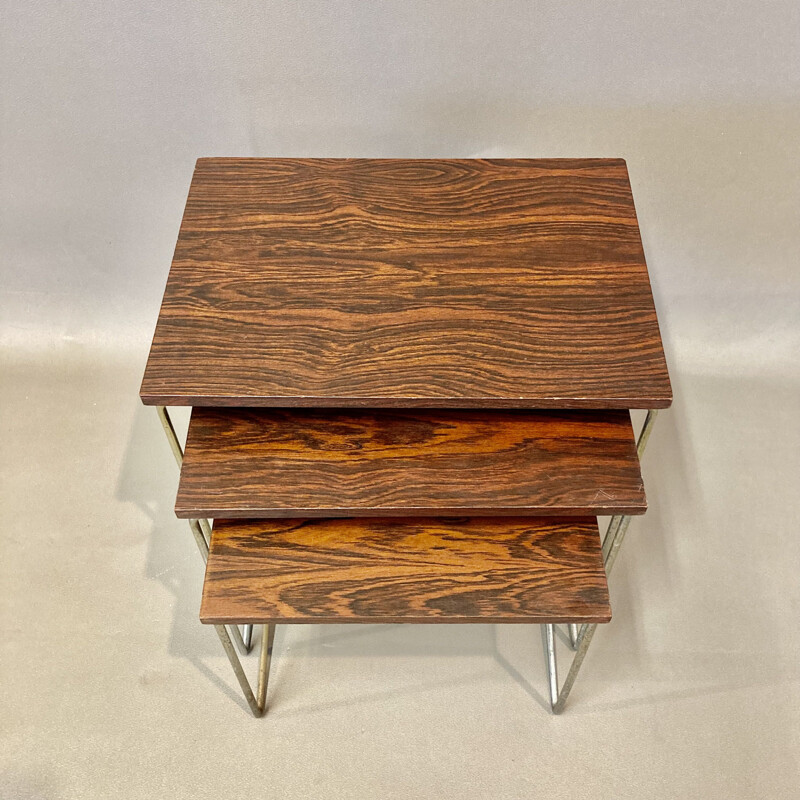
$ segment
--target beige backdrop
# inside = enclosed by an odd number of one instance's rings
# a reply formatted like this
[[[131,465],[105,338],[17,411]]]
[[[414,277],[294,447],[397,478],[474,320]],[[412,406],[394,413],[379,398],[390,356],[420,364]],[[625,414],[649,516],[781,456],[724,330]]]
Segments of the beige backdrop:
[[[0,795],[4,798],[120,797],[445,798],[794,798],[800,785],[800,551],[798,497],[800,474],[800,5],[793,0],[636,2],[270,1],[165,2],[0,1],[0,549]],[[136,394],[195,158],[202,155],[285,156],[623,156],[628,162],[676,394],[675,407],[661,416],[644,465],[651,511],[634,524],[611,582],[615,622],[598,633],[564,717],[553,720],[543,709],[545,689],[539,635],[523,627],[322,629],[315,626],[278,631],[269,718],[248,720],[213,633],[196,623],[201,567],[184,524],[172,517],[176,472],[152,411],[139,406]]]

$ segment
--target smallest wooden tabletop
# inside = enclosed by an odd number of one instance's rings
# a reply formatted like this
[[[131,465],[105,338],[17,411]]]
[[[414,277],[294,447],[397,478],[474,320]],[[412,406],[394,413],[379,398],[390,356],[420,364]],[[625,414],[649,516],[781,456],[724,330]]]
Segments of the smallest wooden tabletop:
[[[199,618],[206,623],[321,623],[528,622],[608,622],[611,614],[596,520],[592,518],[527,518],[433,519],[227,520],[215,521]]]
[[[620,159],[492,160],[253,159],[211,158],[197,161],[141,391],[144,403],[168,405],[370,407],[529,408],[661,408],[671,404],[671,390],[626,165]]]

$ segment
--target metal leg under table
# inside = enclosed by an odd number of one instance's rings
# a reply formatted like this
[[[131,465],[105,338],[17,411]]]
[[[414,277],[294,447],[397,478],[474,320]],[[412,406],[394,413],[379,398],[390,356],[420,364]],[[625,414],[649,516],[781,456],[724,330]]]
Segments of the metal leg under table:
[[[157,413],[160,420],[170,446],[179,468],[183,465],[183,450],[166,406],[156,406]],[[201,555],[205,564],[207,560],[211,539],[211,523],[205,519],[193,520],[189,519],[189,524]],[[252,641],[253,625],[243,625],[240,633],[238,626],[230,626],[237,646],[243,654],[248,654],[252,647]]]
[[[555,644],[555,624],[548,624],[543,627],[543,638],[545,653],[545,662],[552,709],[554,714],[559,714],[563,709],[596,630],[598,624],[569,625],[570,644],[576,652],[562,688],[558,688],[557,663]],[[606,575],[610,573],[631,520],[631,515],[617,515],[611,519],[603,541],[602,549]],[[641,459],[651,432],[658,410],[652,409],[647,412],[643,426],[637,441],[637,455]]]
[[[214,626],[239,683],[246,700],[254,716],[260,718],[266,711],[266,698],[275,631],[275,624],[263,624],[258,674],[257,692],[255,696],[250,685],[225,626],[220,624]],[[232,630],[238,630],[237,626],[233,625]],[[252,629],[252,625],[248,626]]]

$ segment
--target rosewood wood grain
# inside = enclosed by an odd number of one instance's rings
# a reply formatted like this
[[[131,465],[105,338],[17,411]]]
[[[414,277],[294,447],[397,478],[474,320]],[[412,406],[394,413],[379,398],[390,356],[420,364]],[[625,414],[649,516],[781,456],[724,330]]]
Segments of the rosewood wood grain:
[[[479,519],[422,519],[217,521],[214,527],[199,616],[204,623],[479,622],[607,622],[611,615],[596,520],[592,519],[483,518]]]
[[[620,159],[505,160],[213,159],[198,160],[140,394],[145,403],[170,405],[512,408],[660,408],[671,404],[671,390],[626,167]]]
[[[192,412],[176,504],[178,517],[253,518],[277,517],[566,515],[639,514],[647,509],[629,412],[591,412],[404,410],[230,409],[196,408]]]

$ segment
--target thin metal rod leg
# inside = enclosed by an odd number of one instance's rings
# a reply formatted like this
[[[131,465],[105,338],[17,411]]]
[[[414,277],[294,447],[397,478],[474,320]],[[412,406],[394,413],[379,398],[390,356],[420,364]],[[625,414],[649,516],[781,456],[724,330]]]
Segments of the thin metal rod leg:
[[[602,542],[602,550],[604,561],[611,543],[618,529],[624,515],[616,515],[611,518]]]
[[[209,548],[211,544],[211,524],[209,520],[205,519],[199,519],[198,521]]]
[[[612,516],[602,543],[602,552],[607,574],[610,570],[609,563],[609,556],[612,546],[617,539],[617,535],[621,524],[627,526],[630,522],[630,516],[624,515]],[[657,409],[649,409],[637,440],[637,455],[640,460],[645,451],[658,411]],[[577,639],[578,647],[589,625],[583,624],[580,628]]]
[[[209,549],[199,520],[189,519],[188,522],[199,551],[205,563],[208,559]],[[244,655],[249,653],[252,646],[251,641],[245,642],[242,634],[236,625],[230,626],[233,639],[236,643],[237,648]],[[250,640],[252,636],[252,626],[242,626],[250,629]]]
[[[580,631],[580,625],[571,623],[567,625],[569,637],[569,642],[571,650],[575,650],[577,649]]]
[[[550,668],[549,658],[550,643],[547,641],[548,653],[548,676],[550,680],[551,699],[555,697],[552,706],[553,714],[561,714],[596,630],[598,624],[585,624],[580,627],[577,650],[560,692],[555,681],[555,696],[553,692],[553,677],[556,671]],[[610,575],[631,520],[630,514],[612,517],[603,542],[603,557],[606,575]],[[637,441],[637,455],[641,459],[650,436],[657,413],[656,408],[648,411]],[[553,659],[555,655],[553,647]]]
[[[607,578],[610,574],[631,521],[631,516],[625,516],[620,524],[610,548],[608,555],[605,560],[605,569]]]
[[[259,663],[258,704],[262,710],[266,710],[266,699],[275,632],[275,624],[266,624],[262,626],[262,636]],[[252,630],[253,625],[247,626]]]
[[[559,697],[557,666],[557,660],[555,648],[555,628],[554,624],[546,624],[542,626],[545,655],[545,662],[549,688],[551,706],[555,707]]]
[[[179,468],[182,468],[183,456],[183,450],[166,406],[156,406],[158,416],[164,430],[170,446]],[[211,527],[209,521],[202,518],[199,522],[207,547],[210,545],[211,535]]]
[[[554,714],[559,714],[563,709],[597,627],[597,624],[587,624],[582,626],[577,650],[561,690],[556,689],[556,701],[552,706]],[[632,518],[628,515],[624,515],[621,519],[609,548],[609,552],[605,562],[606,575],[610,574]]]
[[[266,693],[274,632],[274,625],[264,626],[259,667],[257,694],[259,699],[254,695],[227,631],[224,625],[214,625],[215,628],[247,702],[254,716],[261,717],[265,710]],[[238,630],[237,626],[232,626],[233,630]],[[267,628],[272,629],[268,633]]]
[[[209,546],[207,542],[199,520],[189,519],[188,522],[196,543],[205,564],[207,562],[209,553]]]
[[[650,409],[648,411],[637,441],[637,454],[640,459],[642,457],[647,445],[658,411],[657,409]]]
[[[242,633],[240,631],[239,627],[235,625],[230,625],[230,630],[237,647],[242,655],[248,655],[252,648],[252,644],[245,644]]]
[[[560,714],[563,709],[584,659],[589,646],[596,630],[598,624],[590,624],[583,635],[563,685],[560,691],[556,687],[555,696],[551,688],[551,692],[552,710],[554,714]]]
[[[614,515],[610,520],[602,542],[602,553],[604,564],[606,563],[609,550],[626,515]],[[571,649],[576,650],[580,643],[588,628],[588,623],[580,624],[577,636],[575,640],[575,646]]]
[[[170,446],[179,468],[182,467],[183,450],[166,406],[156,406],[157,413],[168,440]],[[211,540],[211,523],[206,519],[190,520],[188,520],[192,533],[204,562],[207,562]],[[252,648],[252,625],[247,625],[242,627],[241,633],[236,626],[231,626],[234,641],[242,654],[248,654]]]
[[[156,406],[156,410],[163,427],[172,451],[179,468],[182,466],[183,456],[183,451],[167,409],[165,406]]]

